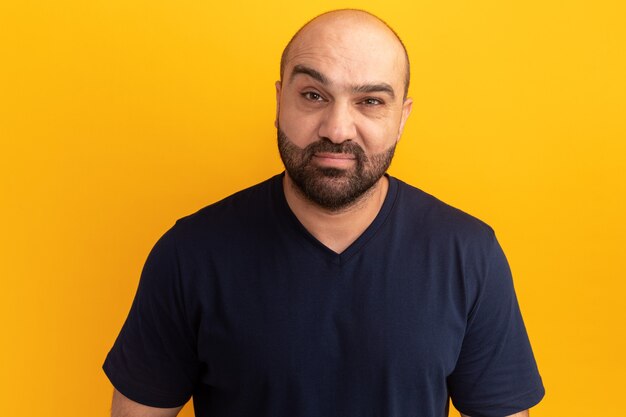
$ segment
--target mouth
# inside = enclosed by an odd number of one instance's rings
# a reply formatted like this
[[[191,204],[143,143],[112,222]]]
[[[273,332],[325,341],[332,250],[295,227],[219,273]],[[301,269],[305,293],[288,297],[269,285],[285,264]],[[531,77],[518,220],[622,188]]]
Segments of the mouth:
[[[322,159],[337,160],[355,160],[356,158],[355,154],[339,153],[322,152],[314,154],[314,158]]]
[[[324,168],[347,169],[352,168],[356,162],[357,157],[353,154],[347,153],[320,152],[314,154],[312,160],[314,164],[320,167]]]

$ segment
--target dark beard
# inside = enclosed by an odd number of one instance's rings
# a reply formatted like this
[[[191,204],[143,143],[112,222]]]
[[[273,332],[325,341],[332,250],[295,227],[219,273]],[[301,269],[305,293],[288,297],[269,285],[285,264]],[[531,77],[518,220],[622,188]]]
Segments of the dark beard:
[[[395,150],[395,144],[382,153],[368,157],[358,144],[348,141],[337,144],[324,137],[302,149],[293,144],[279,126],[277,130],[279,152],[287,173],[301,194],[310,201],[321,207],[331,211],[338,211],[348,208],[364,197],[385,173],[391,164]],[[356,163],[352,169],[327,168],[318,167],[310,162],[315,154],[320,152],[340,153],[354,155]]]

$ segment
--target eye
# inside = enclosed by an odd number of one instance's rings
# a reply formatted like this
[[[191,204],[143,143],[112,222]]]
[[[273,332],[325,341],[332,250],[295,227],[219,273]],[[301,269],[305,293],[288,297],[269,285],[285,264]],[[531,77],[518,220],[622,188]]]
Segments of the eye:
[[[312,101],[323,101],[324,99],[319,93],[312,91],[308,91],[310,92],[305,92],[300,94],[306,99]]]
[[[360,103],[368,106],[375,106],[384,104],[382,100],[375,98],[367,98],[363,100]]]

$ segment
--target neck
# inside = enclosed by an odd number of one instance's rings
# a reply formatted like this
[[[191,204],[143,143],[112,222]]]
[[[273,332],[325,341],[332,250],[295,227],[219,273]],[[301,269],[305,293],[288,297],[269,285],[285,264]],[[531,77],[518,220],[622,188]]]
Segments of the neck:
[[[376,217],[384,203],[388,188],[388,178],[384,176],[356,202],[345,208],[337,211],[329,210],[319,206],[306,198],[292,181],[286,172],[283,181],[283,188],[288,205],[303,226],[319,241],[327,247],[337,253],[341,253],[348,247],[363,233]]]

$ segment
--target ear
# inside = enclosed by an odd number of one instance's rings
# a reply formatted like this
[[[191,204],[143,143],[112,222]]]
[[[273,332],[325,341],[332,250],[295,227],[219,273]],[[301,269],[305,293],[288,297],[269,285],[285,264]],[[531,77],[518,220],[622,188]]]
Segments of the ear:
[[[275,120],[274,124],[277,129],[278,127],[278,122],[280,106],[280,100],[281,90],[282,84],[281,86],[281,81],[276,81],[275,85],[276,91],[276,111]]]
[[[399,141],[404,129],[405,125],[406,122],[411,112],[413,102],[411,98],[406,98],[402,106],[402,111],[400,123],[398,133],[397,141]]]

